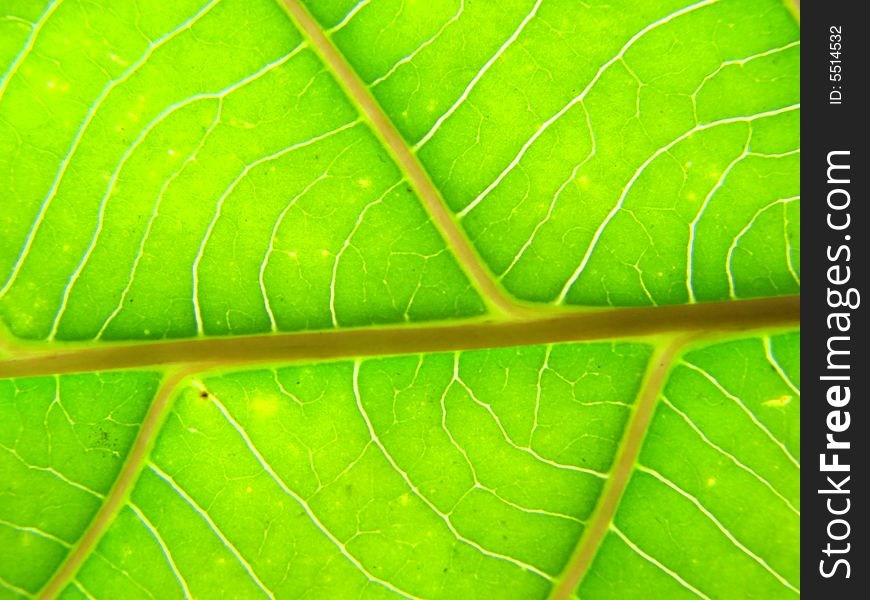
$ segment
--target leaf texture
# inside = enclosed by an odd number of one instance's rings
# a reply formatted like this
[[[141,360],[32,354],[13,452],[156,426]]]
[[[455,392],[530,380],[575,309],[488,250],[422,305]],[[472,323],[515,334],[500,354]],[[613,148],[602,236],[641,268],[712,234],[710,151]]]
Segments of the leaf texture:
[[[306,2],[407,139],[494,275],[517,297],[537,302],[595,305],[658,304],[794,293],[799,287],[799,30],[782,2],[634,2],[597,4],[533,1],[492,4],[458,1],[438,3],[436,19],[430,3],[359,2],[342,17],[337,3]]]
[[[800,187],[800,30],[788,6],[779,1],[720,0],[648,2],[334,0],[0,1],[0,395],[0,598],[388,598],[791,598],[799,594],[800,480]]]

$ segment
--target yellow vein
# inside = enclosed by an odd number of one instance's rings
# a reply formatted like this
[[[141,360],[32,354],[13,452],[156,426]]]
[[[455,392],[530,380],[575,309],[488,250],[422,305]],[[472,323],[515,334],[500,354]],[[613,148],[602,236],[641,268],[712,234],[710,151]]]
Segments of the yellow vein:
[[[131,584],[137,588],[149,598],[152,600],[158,600],[154,595],[138,578],[133,576],[128,569],[118,564],[111,558],[97,549],[92,554],[101,561],[113,571],[120,575]]]
[[[339,266],[342,256],[351,244],[352,239],[362,224],[368,211],[372,208],[382,203],[391,192],[404,183],[404,179],[401,179],[386,190],[377,198],[365,206],[360,213],[357,220],[334,259],[330,284],[329,302],[329,306],[332,323],[335,328],[339,326],[335,305],[336,295],[336,284]]]
[[[228,551],[232,554],[262,592],[268,597],[273,600],[275,597],[273,593],[261,580],[252,567],[226,536],[206,511],[175,481],[173,477],[152,462],[147,466],[151,471],[171,487],[206,523]]]
[[[772,346],[772,339],[768,336],[763,337],[763,344],[767,360],[785,383],[796,395],[800,396],[801,394],[800,389],[795,385],[775,358]]]
[[[501,182],[519,163],[527,151],[546,130],[578,103],[582,102],[607,69],[615,63],[621,60],[630,47],[639,39],[651,31],[681,16],[717,2],[721,0],[703,0],[672,13],[646,26],[629,39],[614,56],[602,65],[584,89],[567,103],[562,108],[543,123],[523,145],[515,157],[493,182],[470,203],[458,213],[458,217],[462,218],[475,208],[488,194],[498,186]]]
[[[87,600],[97,600],[93,594],[77,579],[74,578],[71,583],[84,595]]]
[[[614,533],[627,545],[635,552],[643,558],[669,575],[686,588],[705,600],[711,600],[711,598],[690,584],[677,573],[666,566],[640,548],[633,542],[620,530],[615,525],[611,525],[610,530]]]
[[[159,192],[144,232],[140,240],[136,255],[124,288],[115,308],[106,319],[93,339],[100,339],[113,321],[122,310],[125,305],[125,301],[133,285],[140,262],[145,256],[144,249],[156,221],[167,190],[175,180],[179,176],[186,170],[189,165],[195,163],[199,154],[220,122],[223,104],[219,99],[215,115],[210,124],[203,134],[198,144],[184,162],[164,183]]]
[[[219,121],[224,98],[237,90],[258,79],[266,73],[283,65],[306,47],[304,43],[299,45],[287,54],[266,65],[254,73],[229,86],[220,92],[195,95],[170,105],[154,118],[141,132],[123,154],[115,168],[99,206],[97,225],[86,250],[72,275],[65,286],[60,306],[53,321],[48,338],[53,339],[56,335],[62,318],[67,308],[73,288],[84,270],[102,233],[108,202],[114,192],[119,177],[128,160],[150,133],[176,111],[182,110],[202,100],[219,100],[217,121]]]
[[[292,490],[288,486],[265,459],[244,429],[214,394],[210,393],[201,382],[195,382],[196,387],[208,395],[212,402],[242,439],[248,449],[263,469],[285,494],[289,496],[300,505],[308,517],[317,528],[340,552],[348,561],[352,564],[368,579],[372,582],[383,586],[393,592],[407,598],[416,599],[417,597],[372,574],[356,557],[347,550],[346,545],[337,538],[322,522],[313,511],[307,502]]]
[[[722,394],[736,403],[755,425],[759,429],[778,447],[789,461],[798,469],[800,469],[800,462],[791,452],[784,443],[777,438],[772,433],[745,404],[740,398],[730,392],[712,375],[703,369],[693,364],[686,361],[681,361],[681,364],[700,374],[706,379]]]
[[[54,542],[66,548],[70,548],[72,544],[54,535],[36,527],[18,525],[0,518],[0,526],[4,526],[24,533],[28,533]]]
[[[789,234],[789,228],[791,221],[789,218],[789,206],[786,204],[782,204],[783,214],[783,235],[785,246],[785,255],[787,267],[792,278],[795,283],[800,287],[801,281],[800,276],[795,267],[792,252],[792,245]]]
[[[700,511],[739,549],[757,563],[787,588],[799,594],[800,590],[791,584],[787,579],[772,568],[764,559],[753,552],[741,542],[705,507],[701,503],[698,499],[681,488],[672,481],[653,469],[640,464],[637,467],[638,471],[648,474],[688,500]]]
[[[747,128],[747,137],[742,152],[728,164],[721,174],[716,182],[705,197],[692,221],[689,224],[689,234],[686,252],[686,284],[689,302],[696,302],[697,299],[694,292],[693,279],[693,270],[696,230],[698,223],[703,216],[713,197],[725,183],[726,180],[734,167],[743,161],[750,154],[750,144],[752,137],[753,130],[750,124]]]
[[[739,123],[750,123],[756,120],[770,117],[801,109],[799,103],[747,116],[732,117],[697,125],[687,131],[653,153],[644,162],[635,172],[623,188],[616,203],[596,230],[578,266],[566,282],[557,298],[556,302],[560,304],[564,302],[569,291],[585,269],[604,231],[617,213],[621,210],[628,196],[634,185],[650,164],[679,143],[687,139],[696,133],[724,125]]]
[[[0,578],[0,588],[4,588],[9,590],[17,594],[26,598],[32,597],[32,592],[19,587],[15,585],[1,577]]]
[[[738,467],[748,473],[770,490],[775,496],[785,503],[788,508],[799,517],[800,513],[796,506],[782,494],[768,481],[751,468],[746,465],[735,456],[725,450],[710,439],[691,419],[687,414],[678,408],[666,397],[662,395],[662,402],[679,415],[684,421],[705,443],[730,460]]]
[[[732,265],[733,260],[733,256],[743,237],[750,231],[762,214],[771,208],[777,205],[785,205],[800,200],[800,195],[792,197],[776,200],[759,209],[733,240],[728,249],[726,257],[726,264],[725,269],[729,286],[729,294],[732,299],[736,299],[737,295]],[[766,246],[767,241],[765,238]]]
[[[32,24],[31,31],[22,49],[14,59],[8,70],[0,81],[0,101],[4,97],[9,83],[22,63],[29,55],[35,45],[36,39],[45,24],[54,12],[60,5],[63,0],[54,0],[42,13],[36,23]]]
[[[310,182],[286,204],[279,214],[272,229],[268,246],[263,259],[258,270],[258,281],[265,308],[270,321],[272,331],[278,331],[278,324],[272,308],[267,289],[265,278],[271,256],[276,251],[275,244],[278,238],[278,233],[284,222],[285,217],[296,204],[300,200],[319,184],[330,176],[333,166],[358,142],[354,142],[340,151],[321,174]]]
[[[356,15],[360,11],[372,1],[370,0],[360,0],[338,23],[327,31],[331,35],[339,31],[345,27]]]
[[[478,489],[490,494],[499,501],[520,511],[530,514],[537,514],[574,521],[585,525],[585,521],[570,515],[549,511],[542,509],[526,507],[513,502],[503,497],[494,489],[482,483],[475,467],[464,447],[456,440],[447,423],[447,416],[446,397],[455,382],[465,387],[464,383],[458,379],[458,368],[459,352],[454,355],[454,367],[453,378],[448,383],[440,397],[441,415],[441,427],[446,434],[450,442],[463,457],[471,473],[473,480],[473,484],[452,507],[448,514],[452,514],[468,494],[474,490]]]
[[[502,280],[507,277],[524,255],[527,250],[534,242],[541,228],[551,219],[559,198],[568,185],[574,181],[581,168],[590,160],[595,156],[597,149],[597,142],[591,122],[591,118],[585,104],[581,103],[585,116],[587,129],[589,133],[591,146],[589,153],[574,167],[569,176],[560,186],[557,190],[544,217],[537,222],[530,235],[515,256],[510,264],[498,278]]]
[[[192,299],[197,331],[201,336],[204,332],[204,326],[199,299],[199,268],[204,255],[205,249],[211,237],[217,223],[220,219],[225,201],[232,193],[241,181],[254,169],[262,164],[278,159],[297,150],[317,143],[334,135],[339,134],[358,125],[361,120],[357,119],[331,130],[319,134],[302,142],[298,142],[264,157],[259,158],[246,166],[219,197],[215,211],[203,238],[200,243],[197,254],[192,266],[192,278],[193,288]]]
[[[187,583],[176,564],[168,547],[156,528],[139,507],[129,501],[128,505],[156,541],[160,547],[162,552],[178,582],[186,599],[191,599],[191,594]]]
[[[796,40],[784,46],[774,48],[739,59],[725,60],[714,70],[705,76],[690,96],[693,106],[695,122],[698,122],[697,109],[697,96],[706,84],[728,66],[737,65],[744,66],[748,63],[789,49],[800,45],[800,40]]]
[[[4,296],[15,282],[51,203],[57,194],[59,186],[84,135],[104,100],[114,89],[118,85],[128,80],[152,55],[154,51],[180,34],[188,30],[198,21],[211,11],[221,0],[212,0],[187,20],[155,41],[150,42],[147,49],[138,60],[129,67],[120,77],[109,82],[91,106],[84,120],[78,130],[56,174],[50,189],[40,206],[36,217],[28,233],[23,247],[6,282],[0,290],[0,299]]]
[[[59,471],[49,466],[43,466],[33,465],[24,460],[16,449],[0,445],[0,446],[11,454],[28,469],[48,473],[54,477],[73,487],[102,500],[105,496],[99,492],[76,481],[71,479]]]
[[[459,19],[464,11],[465,7],[465,0],[460,0],[459,7],[456,12],[449,20],[445,22],[435,34],[417,47],[414,51],[397,61],[387,72],[373,80],[369,85],[373,88],[382,83],[394,74],[394,72],[403,65],[413,61],[416,56],[439,38],[448,27]]]
[[[484,408],[495,423],[506,443],[514,449],[530,456],[535,460],[558,469],[572,471],[590,475],[603,479],[607,479],[607,474],[591,469],[569,464],[560,463],[541,455],[530,446],[522,446],[514,442],[506,430],[500,418],[490,405],[478,399],[471,388],[463,381],[459,373],[459,351],[454,354],[453,382],[458,383],[464,390],[475,404]]]
[[[536,433],[539,426],[539,418],[543,388],[543,376],[545,371],[550,370],[549,361],[553,348],[553,344],[546,344],[545,353],[541,367],[537,372],[535,403],[533,414],[533,422],[529,433],[528,442],[528,446],[532,445]],[[573,394],[573,384],[566,381],[572,388],[572,396]],[[553,370],[557,377],[561,376]]]
[[[461,542],[473,548],[486,557],[504,561],[517,567],[535,574],[551,582],[552,577],[534,566],[508,555],[489,550],[463,535],[457,530],[449,515],[444,513],[426,496],[419,489],[412,481],[407,472],[401,469],[383,443],[377,436],[370,418],[363,405],[359,385],[359,372],[361,363],[358,359],[354,362],[353,377],[353,390],[357,407],[368,429],[371,441],[379,448],[384,458],[405,483],[417,498],[421,500],[434,514],[440,518],[457,541]]]
[[[421,139],[417,141],[413,148],[415,153],[432,138],[440,127],[458,108],[468,97],[475,86],[491,67],[517,39],[528,24],[534,18],[543,0],[537,0],[531,10],[521,21],[517,27],[507,39],[487,61],[467,85],[462,93],[446,112],[437,119],[430,129]]]

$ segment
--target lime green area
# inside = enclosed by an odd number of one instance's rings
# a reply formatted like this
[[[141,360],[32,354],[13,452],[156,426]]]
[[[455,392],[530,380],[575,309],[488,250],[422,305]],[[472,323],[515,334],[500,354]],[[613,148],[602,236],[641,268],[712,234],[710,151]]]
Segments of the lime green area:
[[[676,365],[665,387],[634,472],[616,516],[579,593],[584,598],[716,597],[741,598],[796,598],[800,592],[800,392],[799,335],[795,333],[724,343],[689,352]]]
[[[250,333],[454,318],[479,314],[484,306],[401,173],[331,75],[276,3],[268,1],[216,0],[191,2],[55,3],[19,58],[7,64],[0,103],[0,185],[5,193],[0,218],[0,316],[15,336],[33,339],[131,339]],[[20,34],[26,31],[25,16],[7,17],[2,24]],[[21,47],[21,35],[3,37],[2,57]]]
[[[495,276],[516,297],[537,302],[611,306],[665,304],[790,294],[799,290],[799,28],[783,2],[747,0],[592,2],[526,0],[494,3],[459,0],[328,2],[311,0],[306,3],[362,77],[425,166],[446,201]]]
[[[386,326],[487,317],[488,304],[463,266],[375,130],[276,0],[4,0],[0,9],[0,336],[0,361],[24,358],[12,340],[105,342]],[[567,0],[312,0],[304,2],[403,136],[493,279],[519,301],[580,306],[677,304],[797,294],[800,280],[799,27],[780,0],[571,1]],[[214,365],[180,385],[129,494],[61,593],[63,598],[315,597],[344,598],[544,598],[551,592],[593,518],[656,347],[623,340],[249,368]],[[576,595],[586,600],[662,597],[793,598],[799,588],[799,337],[761,331],[746,339],[693,348],[673,365],[622,500]],[[70,554],[110,493],[162,378],[160,373],[129,370],[0,380],[0,599],[35,596]]]
[[[62,597],[187,597],[208,595],[217,587],[234,597],[295,596],[462,598],[471,596],[545,598],[584,532],[605,484],[641,386],[652,348],[635,343],[586,343],[410,356],[236,371],[190,378],[181,386],[131,493],[66,589]],[[668,378],[616,516],[578,593],[584,598],[711,597],[749,597],[760,589],[766,598],[789,598],[799,589],[799,334],[793,333],[728,341],[691,350],[678,359]],[[3,381],[3,480],[11,485],[0,508],[0,533],[8,537],[0,580],[5,592],[35,592],[50,577],[105,497],[156,386],[158,376],[144,373],[108,373]]]
[[[17,338],[62,340],[163,338],[299,330],[474,316],[485,310],[483,303],[388,154],[325,66],[276,2],[231,0],[89,4],[54,1],[41,6],[13,4],[0,24],[6,33],[0,43],[0,182],[10,209],[0,213],[0,318]],[[799,29],[781,1],[725,0],[614,5],[532,0],[496,4],[460,1],[410,2],[311,2],[311,9],[416,153],[491,272],[510,294],[527,301],[601,306],[664,304],[788,294],[799,290]]]
[[[95,598],[211,596],[216,586],[232,597],[276,596],[387,597],[398,593],[419,597],[501,597],[509,587],[514,597],[542,597],[548,592],[582,534],[604,484],[645,371],[651,348],[643,345],[595,343],[402,357],[242,371],[193,379],[183,385],[129,499],[65,593],[71,597],[81,589]]]
[[[159,374],[144,372],[108,373],[0,380],[0,597],[17,597],[16,592],[26,595],[35,594],[55,571],[79,539],[104,501],[118,474],[160,380]]]

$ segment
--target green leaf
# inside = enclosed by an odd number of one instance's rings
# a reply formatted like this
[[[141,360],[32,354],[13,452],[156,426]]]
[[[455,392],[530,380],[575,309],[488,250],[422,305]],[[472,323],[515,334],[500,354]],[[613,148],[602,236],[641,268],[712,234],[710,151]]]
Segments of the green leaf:
[[[271,597],[554,598],[741,597],[789,598],[799,593],[799,151],[799,25],[781,1],[720,0],[616,3],[341,0],[40,1],[0,3],[0,439],[0,598]]]
[[[683,2],[633,2],[592,5],[565,2],[439,3],[442,19],[430,17],[430,2],[405,10],[389,2],[360,2],[354,18],[345,23],[332,3],[308,2],[332,36],[413,148],[492,272],[517,297],[534,301],[594,305],[656,304],[794,293],[799,285],[798,213],[799,181],[799,30],[781,2],[734,2],[714,0],[687,5]]]
[[[665,387],[625,494],[595,563],[580,591],[582,597],[645,596],[651,588],[663,590],[656,597],[704,595],[711,597],[789,597],[788,590],[798,593],[800,574],[800,517],[799,336],[788,335],[769,338],[742,340],[692,351],[676,362]]]
[[[25,590],[36,591],[59,566],[67,554],[80,539],[110,491],[117,478],[160,380],[159,374],[146,372],[98,373],[0,380],[0,468],[3,496],[0,502],[0,559],[4,592]]]

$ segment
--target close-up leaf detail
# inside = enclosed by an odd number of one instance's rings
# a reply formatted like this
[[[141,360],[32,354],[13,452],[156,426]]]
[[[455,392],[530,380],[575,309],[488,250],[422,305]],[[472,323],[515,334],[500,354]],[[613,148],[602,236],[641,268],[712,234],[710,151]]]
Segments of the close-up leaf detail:
[[[617,2],[550,0],[0,0],[0,598],[583,598],[792,598],[800,594],[800,11],[781,0]]]

